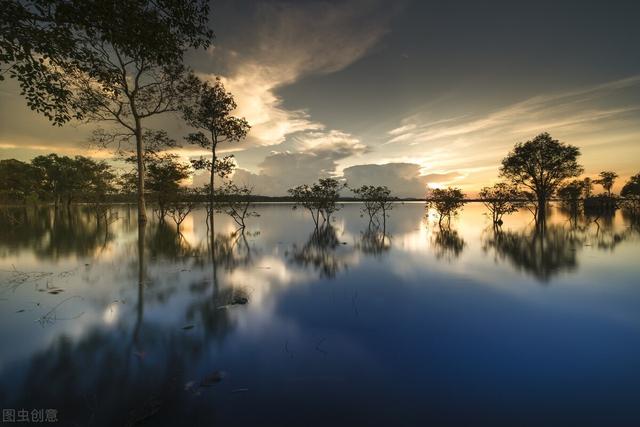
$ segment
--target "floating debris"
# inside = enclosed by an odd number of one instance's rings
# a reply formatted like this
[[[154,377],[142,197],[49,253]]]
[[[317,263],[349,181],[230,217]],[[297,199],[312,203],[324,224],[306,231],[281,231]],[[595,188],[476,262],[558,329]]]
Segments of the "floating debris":
[[[69,301],[77,298],[83,301],[83,298],[76,295],[67,298],[61,301],[50,309],[49,311],[42,316],[35,320],[43,326],[46,324],[52,324],[59,320],[73,320],[78,318],[85,314],[82,312],[74,316],[66,318],[62,318],[57,316],[57,310],[64,304]]]
[[[189,325],[186,325],[181,328],[184,330],[189,330],[194,328],[196,326],[192,324]]]
[[[250,299],[246,296],[242,295],[234,295],[236,296],[232,296],[230,301],[226,304],[216,307],[219,309],[224,309],[237,305],[244,305],[248,304],[249,300]]]
[[[244,305],[248,303],[248,298],[243,296],[237,296],[233,298],[232,305]]]
[[[222,381],[226,374],[222,371],[215,371],[198,381],[194,380],[190,381],[185,384],[185,391],[189,391],[195,395],[200,395],[200,388],[207,388],[213,386]]]
[[[224,377],[224,373],[220,371],[215,371],[203,378],[201,382],[200,381],[200,386],[207,387],[209,387],[222,381],[223,377]]]

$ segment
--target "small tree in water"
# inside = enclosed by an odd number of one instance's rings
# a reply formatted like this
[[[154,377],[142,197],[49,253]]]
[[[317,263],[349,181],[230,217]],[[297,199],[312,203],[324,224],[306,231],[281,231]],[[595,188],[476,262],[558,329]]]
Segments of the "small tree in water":
[[[453,188],[449,187],[444,189],[432,189],[427,200],[427,208],[433,208],[439,215],[438,224],[441,228],[443,219],[447,218],[447,225],[450,225],[451,217],[457,215],[458,210],[462,208],[465,203],[465,194],[458,188]]]
[[[599,173],[600,178],[596,180],[595,179],[595,183],[601,185],[605,191],[608,197],[611,197],[612,193],[611,192],[613,186],[616,180],[619,176],[616,172],[610,171],[603,171]]]
[[[363,202],[362,215],[367,214],[369,218],[369,225],[375,224],[380,225],[379,215],[382,217],[382,224],[383,230],[386,230],[386,218],[388,217],[388,213],[393,207],[393,203],[396,198],[391,196],[391,192],[387,186],[372,186],[364,185],[359,188],[350,190]]]
[[[182,190],[177,193],[175,198],[169,202],[167,213],[176,223],[177,231],[179,234],[181,225],[197,204],[194,199],[195,193],[190,190]]]
[[[324,178],[310,186],[305,184],[288,190],[288,192],[293,199],[295,203],[293,208],[303,207],[310,212],[316,228],[320,225],[320,218],[322,217],[323,221],[328,223],[332,214],[339,210],[337,203],[340,191],[345,185],[332,178]]]
[[[218,212],[223,212],[230,216],[236,223],[240,229],[244,230],[246,226],[245,219],[251,217],[257,217],[260,215],[253,210],[252,189],[245,186],[239,186],[231,182],[224,185],[219,191],[220,199],[220,204],[217,206]]]
[[[171,203],[178,201],[181,193],[180,185],[183,180],[187,179],[190,175],[190,165],[179,162],[176,155],[168,154],[164,154],[159,156],[150,156],[146,162],[146,168],[148,169],[147,186],[152,193],[157,205],[157,214],[160,221],[163,221],[167,213]]]
[[[576,215],[578,211],[578,206],[583,194],[584,188],[584,182],[577,180],[573,180],[561,186],[558,192],[558,196],[563,203],[570,209],[572,215]]]
[[[502,217],[515,212],[523,205],[522,200],[523,196],[515,186],[503,182],[492,185],[492,187],[483,187],[478,195],[491,214],[493,224],[499,226],[503,224]]]
[[[545,212],[548,201],[566,179],[579,176],[583,171],[577,160],[581,152],[577,147],[562,143],[554,139],[547,133],[542,133],[531,140],[521,143],[517,143],[512,151],[502,161],[502,166],[500,170],[500,175],[510,181],[513,185],[527,189],[534,195],[537,214],[535,219],[544,221]]]
[[[621,196],[625,198],[623,202],[624,206],[636,214],[640,213],[640,172],[630,178],[623,187],[621,191]]]

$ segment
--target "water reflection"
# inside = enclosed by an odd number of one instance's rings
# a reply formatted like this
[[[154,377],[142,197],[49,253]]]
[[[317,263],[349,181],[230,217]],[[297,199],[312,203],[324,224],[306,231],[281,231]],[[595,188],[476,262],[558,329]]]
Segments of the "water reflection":
[[[553,276],[565,271],[573,271],[577,266],[577,260],[576,253],[581,246],[581,241],[574,233],[559,225],[543,226],[534,225],[528,230],[514,232],[492,227],[487,232],[483,242],[485,251],[493,250],[497,259],[509,261],[519,270],[529,273],[542,282],[549,282]]]
[[[114,238],[109,222],[100,221],[91,210],[85,207],[77,207],[69,210],[52,210],[45,208],[6,208],[0,210],[0,226],[3,231],[0,241],[0,251],[12,251],[27,250],[42,259],[58,259],[70,256],[83,257],[94,255],[98,249],[104,249]]]
[[[621,378],[612,357],[619,355],[622,361],[640,358],[640,346],[629,346],[640,327],[637,254],[640,238],[637,221],[621,213],[601,219],[555,212],[544,227],[534,225],[526,211],[512,217],[500,228],[489,227],[480,207],[470,206],[450,228],[425,227],[422,204],[405,204],[394,209],[385,229],[364,224],[355,205],[346,205],[334,222],[311,231],[307,218],[279,205],[260,206],[260,216],[239,232],[225,216],[216,217],[214,228],[206,222],[204,210],[193,211],[179,232],[172,224],[153,221],[140,228],[127,206],[113,208],[119,219],[105,228],[88,209],[80,208],[60,216],[47,209],[0,210],[0,306],[3,316],[0,356],[0,403],[5,407],[57,407],[64,425],[148,425],[272,424],[281,419],[281,406],[288,406],[293,424],[314,424],[307,414],[346,413],[352,405],[372,407],[368,415],[359,413],[349,420],[354,424],[391,423],[399,417],[420,424],[424,400],[470,404],[484,398],[484,408],[496,408],[514,386],[505,375],[528,387],[555,390],[542,374],[555,365],[564,379],[562,393],[573,393],[583,406],[594,407],[580,392],[597,371],[607,378]],[[34,322],[62,302],[51,323]],[[524,392],[512,405],[527,407],[531,400]],[[540,368],[528,355],[545,357],[545,368]],[[338,421],[320,416],[316,424],[327,425]],[[461,387],[449,388],[450,378],[457,378]],[[606,341],[607,355],[597,353]],[[640,376],[631,374],[629,382],[635,384]],[[382,385],[374,391],[369,385],[374,381]],[[536,283],[555,285],[544,289]]]
[[[366,230],[361,233],[361,237],[356,249],[367,255],[380,256],[388,252],[391,248],[391,236],[386,233],[386,227],[381,227],[370,222]]]
[[[434,232],[432,238],[432,244],[436,258],[443,259],[452,260],[459,257],[463,251],[466,244],[463,238],[459,234],[457,230],[453,229],[449,226],[439,227]]]
[[[289,255],[290,261],[297,265],[313,269],[319,272],[322,277],[333,278],[337,275],[340,270],[346,268],[347,264],[339,255],[336,250],[341,243],[338,238],[336,230],[330,223],[324,222],[323,224],[315,228],[304,245],[300,246],[294,244]]]

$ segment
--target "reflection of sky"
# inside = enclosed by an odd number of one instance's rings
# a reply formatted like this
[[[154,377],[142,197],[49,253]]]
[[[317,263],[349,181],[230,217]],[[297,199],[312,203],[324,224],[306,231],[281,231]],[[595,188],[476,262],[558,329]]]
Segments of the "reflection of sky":
[[[173,228],[161,229],[150,223],[146,237],[148,255],[144,291],[139,293],[135,225],[123,219],[113,225],[108,238],[79,256],[70,251],[65,256],[47,257],[24,248],[0,259],[3,282],[0,305],[3,315],[2,336],[4,344],[0,350],[0,372],[13,371],[12,378],[18,381],[33,356],[53,351],[62,337],[79,345],[102,335],[119,348],[118,354],[131,355],[126,343],[134,342],[137,354],[148,354],[148,370],[170,357],[177,357],[189,365],[186,376],[205,374],[213,362],[248,370],[259,377],[251,378],[236,371],[236,375],[260,390],[264,381],[281,381],[278,375],[298,381],[296,388],[344,377],[348,364],[359,363],[352,375],[363,380],[392,360],[408,359],[398,375],[408,375],[419,366],[405,352],[425,353],[421,347],[412,348],[412,341],[456,330],[466,318],[497,328],[493,350],[514,337],[514,325],[533,329],[536,335],[562,317],[571,331],[580,334],[579,322],[616,337],[640,332],[639,295],[634,286],[639,272],[637,264],[638,236],[619,215],[609,224],[580,223],[578,231],[558,212],[551,216],[549,229],[571,230],[580,242],[557,253],[569,258],[564,265],[562,259],[548,281],[541,281],[527,266],[517,265],[515,255],[500,257],[486,242],[491,229],[480,204],[469,205],[451,222],[463,249],[458,254],[438,247],[436,219],[425,217],[422,203],[397,204],[386,224],[390,250],[369,256],[358,249],[367,224],[355,204],[347,204],[335,218],[336,247],[317,252],[339,262],[335,277],[323,275],[319,265],[301,263],[294,255],[312,237],[312,221],[304,211],[292,211],[288,205],[259,206],[260,217],[250,219],[245,245],[227,217],[215,217],[218,240],[227,242],[230,253],[216,253],[217,265],[214,279],[203,210],[196,211],[182,225],[182,237],[173,239]],[[504,231],[526,234],[531,226],[529,212],[520,212],[505,219]],[[7,281],[16,275],[14,271],[53,273],[45,278],[24,283],[12,289]],[[56,319],[42,325],[36,321],[64,299],[77,296],[59,306]],[[400,347],[393,356],[378,341],[395,340]],[[248,295],[248,305],[228,305],[233,295]],[[441,357],[455,345],[446,338]],[[490,339],[474,326],[475,339]],[[603,249],[603,242],[620,242],[612,249]],[[579,345],[590,348],[591,342],[582,336]],[[513,315],[513,326],[498,326]],[[258,358],[255,367],[247,368],[249,358]],[[52,287],[64,289],[56,295],[46,292]],[[384,384],[392,379],[385,372],[379,380]],[[195,350],[179,350],[175,341]],[[327,352],[325,365],[316,361]],[[473,341],[458,344],[468,350]],[[353,384],[351,392],[364,392]],[[107,350],[97,344],[96,353]],[[52,239],[45,231],[41,239]]]

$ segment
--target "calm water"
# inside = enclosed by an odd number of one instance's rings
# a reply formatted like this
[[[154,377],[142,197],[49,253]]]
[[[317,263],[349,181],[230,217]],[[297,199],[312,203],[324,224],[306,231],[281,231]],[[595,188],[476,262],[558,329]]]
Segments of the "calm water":
[[[229,218],[216,216],[215,240],[208,238],[204,209],[192,213],[177,234],[173,224],[149,223],[143,235],[138,234],[134,208],[120,207],[110,228],[98,227],[87,209],[56,217],[50,210],[4,210],[0,216],[0,400],[2,408],[57,408],[60,426],[163,425],[438,425],[599,426],[640,425],[640,229],[620,213],[594,223],[582,217],[573,222],[556,209],[544,234],[536,234],[527,211],[508,217],[500,234],[493,231],[479,204],[468,205],[449,230],[441,231],[424,217],[423,204],[399,204],[391,213],[385,236],[368,230],[356,204],[346,204],[331,226],[314,235],[311,217],[286,205],[261,205],[244,235],[236,233]]]

